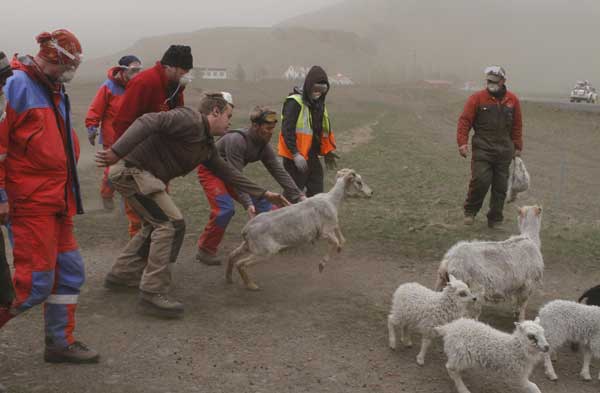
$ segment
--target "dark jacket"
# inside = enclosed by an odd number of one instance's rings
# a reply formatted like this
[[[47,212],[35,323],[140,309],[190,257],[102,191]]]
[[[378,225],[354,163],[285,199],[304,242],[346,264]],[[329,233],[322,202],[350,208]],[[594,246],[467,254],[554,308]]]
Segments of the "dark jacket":
[[[323,120],[326,97],[327,93],[323,94],[318,101],[313,101],[311,97],[311,92],[314,85],[318,83],[325,83],[329,86],[328,77],[324,69],[319,66],[313,66],[309,71],[306,76],[302,90],[295,88],[291,94],[302,94],[304,102],[310,107],[312,123],[311,126],[313,130],[313,142],[311,146],[311,151],[317,156],[320,150],[320,142],[323,131]],[[293,155],[298,152],[296,144],[296,128],[297,120],[301,110],[300,106],[294,99],[287,99],[284,103],[282,111],[282,134],[286,145]]]
[[[284,188],[286,195],[290,197],[292,201],[297,201],[302,194],[291,177],[283,167],[270,143],[265,142],[261,139],[251,134],[247,128],[242,130],[232,130],[217,141],[216,146],[221,156],[230,164],[241,172],[246,165],[260,160],[275,180]],[[238,195],[242,204],[246,209],[252,205],[252,201],[248,194],[238,191]]]
[[[220,156],[215,146],[213,137],[209,134],[209,124],[205,117],[195,110],[185,107],[181,107],[165,112],[152,113],[144,115],[134,122],[117,142],[112,147],[113,151],[131,165],[149,172],[167,184],[173,178],[186,175],[202,163],[227,184],[256,197],[262,197],[266,191],[244,176],[237,170],[225,162]]]
[[[522,131],[522,117],[520,103],[517,97],[512,93],[508,91],[502,96],[495,98],[486,89],[474,94],[468,99],[458,123],[457,132],[457,142],[459,146],[467,145],[470,130],[474,128],[474,135],[472,141],[473,160],[510,161],[515,149],[523,150]]]

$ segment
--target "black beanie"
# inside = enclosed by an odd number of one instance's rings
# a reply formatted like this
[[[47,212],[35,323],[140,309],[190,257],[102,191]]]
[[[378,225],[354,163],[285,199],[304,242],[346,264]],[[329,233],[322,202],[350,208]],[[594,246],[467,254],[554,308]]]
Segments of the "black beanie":
[[[163,56],[161,60],[161,64],[181,68],[185,70],[189,70],[193,68],[193,59],[190,46],[180,45],[171,45],[168,49]]]

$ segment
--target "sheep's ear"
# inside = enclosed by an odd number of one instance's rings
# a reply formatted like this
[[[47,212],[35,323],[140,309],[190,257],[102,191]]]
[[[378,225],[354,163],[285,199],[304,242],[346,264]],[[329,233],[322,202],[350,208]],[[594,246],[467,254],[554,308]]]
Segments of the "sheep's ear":
[[[542,211],[542,207],[540,206],[536,206],[535,211],[536,211],[536,215],[539,216],[541,215]]]
[[[519,329],[521,328],[521,323],[517,322],[514,322],[514,326]]]
[[[451,274],[449,274],[449,283],[453,283],[457,281],[456,277]]]
[[[523,218],[525,217],[525,211],[524,207],[518,207],[519,216]]]
[[[535,318],[534,322],[538,324],[540,324],[540,320],[539,316]]]

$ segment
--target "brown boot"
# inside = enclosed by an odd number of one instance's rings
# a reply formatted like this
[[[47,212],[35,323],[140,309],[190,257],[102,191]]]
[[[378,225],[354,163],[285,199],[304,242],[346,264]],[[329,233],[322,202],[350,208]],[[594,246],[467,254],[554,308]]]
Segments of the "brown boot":
[[[47,338],[46,341],[46,345],[44,355],[44,360],[49,363],[73,363],[77,364],[98,363],[100,355],[94,350],[89,348],[81,342],[77,341],[66,347],[59,347],[54,345],[51,339]]]
[[[150,293],[141,291],[140,294],[139,305],[139,309],[141,312],[161,318],[179,318],[183,317],[184,309],[184,305],[166,294]]]
[[[105,277],[104,286],[106,288],[115,291],[127,291],[136,290],[139,286],[139,280],[132,280],[130,281],[124,280],[116,276],[109,272]]]
[[[464,217],[464,221],[463,221],[465,226],[472,226],[475,222],[475,217],[471,215],[465,215]]]
[[[217,266],[222,264],[222,258],[219,257],[215,255],[210,254],[205,251],[201,249],[199,249],[196,255],[196,261],[197,261],[209,266]]]

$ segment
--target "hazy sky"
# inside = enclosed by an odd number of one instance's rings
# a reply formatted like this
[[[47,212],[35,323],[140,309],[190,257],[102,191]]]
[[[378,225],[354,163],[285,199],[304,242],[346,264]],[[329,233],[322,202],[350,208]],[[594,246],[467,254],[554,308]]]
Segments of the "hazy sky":
[[[8,53],[34,53],[37,47],[34,38],[39,32],[65,27],[75,32],[80,39],[86,56],[95,57],[113,53],[126,47],[139,38],[181,32],[187,32],[209,27],[226,26],[272,26],[287,18],[340,2],[340,0],[306,0],[286,2],[279,0],[148,0],[141,1],[113,0],[55,0],[51,1],[31,0],[6,1],[2,0],[0,32],[0,49]]]

